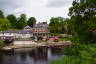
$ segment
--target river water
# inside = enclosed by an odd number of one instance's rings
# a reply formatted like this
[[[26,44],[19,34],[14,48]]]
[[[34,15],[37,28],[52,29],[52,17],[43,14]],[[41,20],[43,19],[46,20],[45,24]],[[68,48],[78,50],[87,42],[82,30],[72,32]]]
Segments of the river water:
[[[40,48],[42,49],[38,48],[36,49],[28,48],[24,48],[22,49],[15,49],[14,51],[10,52],[9,51],[5,52],[1,52],[0,55],[0,64],[47,64],[51,61],[53,60],[57,60],[60,59],[61,56],[63,56],[63,54],[61,50],[54,49],[50,48]]]

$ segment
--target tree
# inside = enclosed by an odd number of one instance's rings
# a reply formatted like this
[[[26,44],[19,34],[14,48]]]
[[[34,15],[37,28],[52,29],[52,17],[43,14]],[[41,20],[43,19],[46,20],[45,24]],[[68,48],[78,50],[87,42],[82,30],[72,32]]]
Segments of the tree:
[[[81,16],[86,17],[85,20],[88,20],[96,15],[96,0],[79,0],[81,1],[77,0],[74,0],[73,2],[73,6],[68,10],[70,11],[69,14],[71,17],[77,15],[83,15]]]
[[[0,9],[0,18],[4,18],[4,15],[2,11]]]
[[[27,20],[27,24],[31,27],[34,27],[32,26],[36,23],[36,19],[34,17],[30,17],[28,21]]]
[[[96,32],[96,0],[82,0],[78,1],[80,0],[76,0],[74,1],[73,2],[73,6],[68,10],[70,11],[69,14],[71,17],[70,21],[68,23],[69,33],[73,34],[74,36],[77,35],[81,43],[82,42],[88,43],[92,43],[96,42],[96,34],[95,36]]]
[[[59,23],[58,19],[53,17],[52,17],[50,21],[49,28],[50,28],[50,32],[53,33],[58,33]]]
[[[65,33],[65,25],[66,27],[65,22],[66,20],[62,17],[55,17],[57,18],[52,17],[49,24],[49,29],[51,33]]]
[[[17,26],[17,19],[15,15],[11,14],[12,15],[8,15],[7,18],[10,22],[11,24],[11,28],[15,28],[16,30]]]
[[[27,21],[26,16],[25,14],[21,14],[21,15],[18,20],[18,29],[22,29],[27,25]]]
[[[6,19],[0,18],[0,31],[6,30],[10,28],[11,26],[11,25],[8,19]]]

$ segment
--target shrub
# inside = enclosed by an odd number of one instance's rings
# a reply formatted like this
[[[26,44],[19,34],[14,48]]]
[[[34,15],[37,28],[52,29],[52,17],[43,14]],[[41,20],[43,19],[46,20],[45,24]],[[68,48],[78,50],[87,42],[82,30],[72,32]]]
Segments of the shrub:
[[[0,48],[4,47],[3,46],[3,42],[4,41],[0,40]]]
[[[50,64],[96,64],[96,44],[92,45],[94,44],[90,45],[92,44],[87,45],[89,44],[85,45],[87,44],[76,44],[76,46],[72,47],[65,46],[64,48],[64,52],[65,56],[64,56],[59,60],[55,61],[51,61]]]

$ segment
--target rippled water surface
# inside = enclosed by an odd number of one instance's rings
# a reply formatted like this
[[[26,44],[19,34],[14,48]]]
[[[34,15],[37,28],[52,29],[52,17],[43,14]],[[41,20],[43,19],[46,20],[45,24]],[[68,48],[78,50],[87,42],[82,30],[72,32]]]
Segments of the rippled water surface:
[[[48,64],[49,61],[53,60],[57,60],[64,54],[60,51],[62,50],[58,50],[49,48],[47,49],[48,48],[43,48],[39,49],[41,48],[36,49],[28,48],[25,48],[21,49],[16,49],[12,52],[1,52],[0,55],[0,64]]]

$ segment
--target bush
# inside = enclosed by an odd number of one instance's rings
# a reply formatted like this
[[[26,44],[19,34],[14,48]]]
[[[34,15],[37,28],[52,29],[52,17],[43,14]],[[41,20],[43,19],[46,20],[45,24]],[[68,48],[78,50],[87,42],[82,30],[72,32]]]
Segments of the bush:
[[[36,37],[31,37],[32,40],[36,39],[34,38]]]
[[[0,48],[4,47],[3,46],[3,42],[4,41],[0,40]]]
[[[94,44],[90,45],[82,44],[77,44],[76,46],[72,47],[65,46],[64,48],[64,52],[65,56],[64,56],[59,60],[55,61],[51,61],[50,64],[96,64],[96,44],[92,45]]]
[[[60,60],[56,61],[51,61],[50,64],[78,64],[79,59],[75,57],[71,56],[63,56]]]

